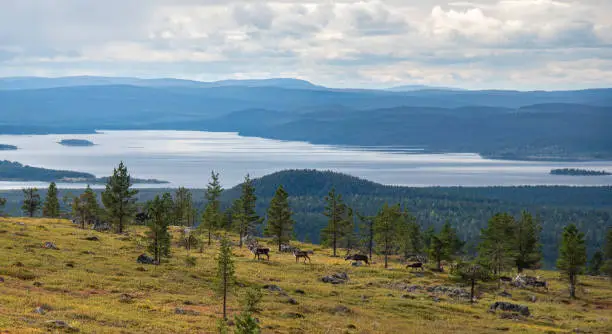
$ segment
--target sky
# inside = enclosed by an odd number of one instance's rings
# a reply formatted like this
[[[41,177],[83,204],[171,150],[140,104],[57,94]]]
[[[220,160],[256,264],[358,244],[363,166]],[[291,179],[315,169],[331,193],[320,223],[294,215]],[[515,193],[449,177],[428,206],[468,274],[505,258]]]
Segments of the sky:
[[[132,76],[146,78],[172,77],[208,81],[227,79],[293,77],[332,87],[380,88],[401,85],[428,85],[481,89],[486,88],[531,90],[579,89],[597,87],[612,87],[612,0],[490,0],[474,1],[405,0],[371,1],[285,0],[271,1],[191,0],[0,0],[0,76],[64,76],[81,75]]]

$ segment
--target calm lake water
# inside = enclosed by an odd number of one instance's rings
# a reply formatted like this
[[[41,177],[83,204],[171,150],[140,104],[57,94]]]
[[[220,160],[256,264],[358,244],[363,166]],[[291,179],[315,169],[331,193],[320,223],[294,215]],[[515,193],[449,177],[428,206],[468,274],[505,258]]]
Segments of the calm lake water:
[[[256,178],[283,169],[314,169],[339,171],[384,184],[418,186],[571,185],[612,185],[612,176],[549,176],[550,169],[569,167],[612,170],[612,162],[582,162],[578,163],[502,161],[484,159],[475,154],[416,154],[390,148],[384,151],[361,148],[338,147],[240,136],[234,133],[219,133],[188,131],[101,131],[97,134],[85,135],[0,135],[0,143],[19,146],[18,151],[0,151],[0,160],[9,160],[40,167],[88,172],[100,176],[108,176],[119,162],[123,160],[134,178],[152,178],[170,181],[171,185],[153,185],[158,187],[183,186],[194,188],[206,187],[211,169],[220,172],[223,185],[229,187],[240,183],[246,173]],[[61,139],[85,139],[96,143],[91,147],[69,147],[58,144]],[[0,182],[0,189],[17,189],[27,185],[45,187],[46,183],[24,182]],[[68,184],[59,186],[73,188],[80,185]]]

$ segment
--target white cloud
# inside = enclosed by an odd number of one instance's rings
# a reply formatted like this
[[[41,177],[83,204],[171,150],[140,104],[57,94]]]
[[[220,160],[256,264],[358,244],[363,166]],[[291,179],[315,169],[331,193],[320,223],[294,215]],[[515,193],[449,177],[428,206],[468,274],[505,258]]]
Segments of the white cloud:
[[[612,85],[609,60],[612,56],[612,22],[609,18],[612,2],[597,0],[476,0],[472,2],[429,0],[415,1],[399,0],[375,1],[287,0],[264,1],[178,0],[83,1],[79,0],[21,0],[3,2],[0,12],[0,75],[53,75],[76,74],[135,75],[148,77],[167,76],[212,80],[231,77],[294,76],[333,86],[376,86],[405,83],[529,89],[534,88],[571,88]]]

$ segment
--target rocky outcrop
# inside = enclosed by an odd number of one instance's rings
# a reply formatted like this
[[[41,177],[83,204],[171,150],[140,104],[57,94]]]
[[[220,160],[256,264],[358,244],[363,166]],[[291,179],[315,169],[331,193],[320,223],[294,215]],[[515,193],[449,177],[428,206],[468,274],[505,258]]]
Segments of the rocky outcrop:
[[[321,280],[325,283],[335,284],[339,284],[346,283],[349,279],[348,275],[345,271],[341,273],[336,273],[326,276],[322,277]]]
[[[499,301],[492,304],[491,305],[489,309],[490,312],[494,312],[499,309],[503,311],[517,313],[523,316],[529,316],[530,314],[529,308],[527,306],[516,304],[505,302],[499,302]]]

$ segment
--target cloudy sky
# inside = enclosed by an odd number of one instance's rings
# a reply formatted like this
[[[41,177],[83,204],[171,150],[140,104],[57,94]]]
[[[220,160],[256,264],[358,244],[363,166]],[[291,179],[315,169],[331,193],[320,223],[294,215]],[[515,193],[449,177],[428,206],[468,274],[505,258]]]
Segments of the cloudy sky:
[[[487,0],[475,1],[406,0],[370,1],[284,0],[270,1],[192,0],[0,0],[0,76],[45,76],[92,75],[187,78],[206,81],[233,78],[297,77],[333,87],[384,87],[405,84],[441,85],[468,88],[563,89],[612,86],[612,0]]]

